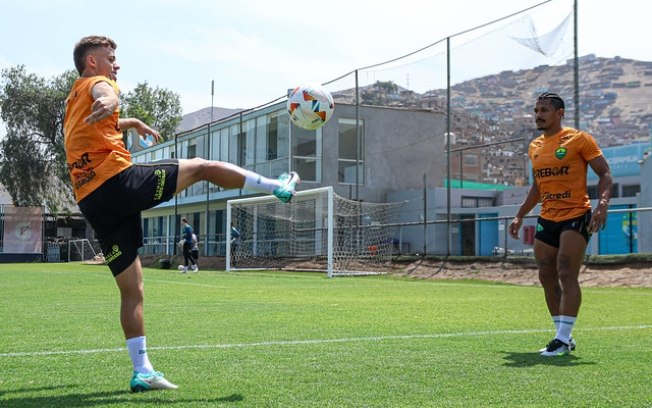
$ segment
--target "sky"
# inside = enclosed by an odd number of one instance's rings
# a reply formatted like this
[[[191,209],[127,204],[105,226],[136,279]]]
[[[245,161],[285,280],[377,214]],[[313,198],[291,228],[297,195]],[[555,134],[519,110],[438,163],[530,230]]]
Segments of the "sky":
[[[24,64],[27,71],[49,79],[73,67],[72,52],[74,45],[81,37],[92,34],[106,35],[117,41],[118,83],[125,93],[140,83],[147,82],[150,86],[168,89],[180,95],[183,113],[189,113],[211,105],[229,108],[250,108],[275,99],[300,83],[324,83],[360,68],[397,58],[453,35],[544,2],[544,0],[466,0],[444,1],[422,0],[337,0],[304,2],[293,0],[116,0],[106,3],[77,0],[0,0],[0,69]],[[579,55],[594,54],[600,57],[618,56],[652,62],[652,33],[649,29],[652,3],[644,0],[579,0]],[[566,16],[551,11],[540,24],[554,27]],[[567,10],[572,0],[553,0]],[[479,65],[477,59],[466,62],[467,67]],[[214,94],[211,98],[211,81],[214,81]],[[6,131],[0,126],[0,137]],[[404,82],[410,83],[409,73]]]

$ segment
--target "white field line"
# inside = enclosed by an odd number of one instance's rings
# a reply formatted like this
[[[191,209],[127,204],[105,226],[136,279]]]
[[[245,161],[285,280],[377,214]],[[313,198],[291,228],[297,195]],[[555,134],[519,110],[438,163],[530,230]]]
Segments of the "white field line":
[[[238,348],[284,346],[338,343],[361,342],[369,342],[399,340],[430,339],[464,337],[529,334],[534,333],[549,332],[551,329],[524,329],[520,330],[506,330],[488,331],[445,333],[417,334],[409,335],[395,335],[325,339],[289,340],[268,341],[247,343],[215,344],[147,347],[150,350],[175,350],[198,349],[219,349]],[[124,352],[127,348],[106,348],[102,349],[75,350],[65,351],[45,351],[23,352],[0,353],[0,358],[69,355]],[[652,329],[652,325],[635,325],[631,326],[613,326],[586,328],[579,328],[574,331],[624,331]]]
[[[503,289],[531,289],[541,291],[541,286],[532,285],[499,284],[493,285],[490,281],[474,283],[447,281],[441,282],[433,281],[428,283],[433,286],[454,287],[477,287]],[[228,285],[219,285],[208,283],[191,282],[180,280],[174,280],[155,278],[144,276],[144,283],[168,284],[186,286],[192,286],[208,288],[224,289],[228,289]],[[609,288],[589,287],[583,287],[581,292],[585,293],[614,295],[621,295],[623,291],[610,291]],[[652,291],[636,287],[638,288],[621,288],[628,290],[626,296],[652,296]],[[110,279],[111,275],[107,268],[105,273],[83,273],[84,276],[90,276],[101,279]],[[46,274],[51,274],[68,275],[78,277],[79,273],[75,272],[59,271],[50,271],[44,270],[39,272]],[[179,274],[180,279],[189,275],[183,274]],[[371,285],[366,287],[380,287]],[[209,273],[214,271],[207,271]]]

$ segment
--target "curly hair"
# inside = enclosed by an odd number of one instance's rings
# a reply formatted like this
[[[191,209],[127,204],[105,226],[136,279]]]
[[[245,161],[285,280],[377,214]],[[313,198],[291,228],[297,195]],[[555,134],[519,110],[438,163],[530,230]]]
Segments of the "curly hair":
[[[85,65],[85,58],[90,50],[105,47],[111,47],[114,51],[117,47],[117,45],[111,38],[104,36],[98,36],[95,35],[91,36],[87,36],[81,39],[74,47],[73,55],[75,66],[79,74],[81,75],[86,66]]]

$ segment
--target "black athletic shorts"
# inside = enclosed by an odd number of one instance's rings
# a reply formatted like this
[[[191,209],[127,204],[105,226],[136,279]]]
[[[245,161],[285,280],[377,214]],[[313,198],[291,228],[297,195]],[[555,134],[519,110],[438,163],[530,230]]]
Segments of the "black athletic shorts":
[[[535,238],[543,242],[556,248],[559,248],[561,233],[567,230],[571,230],[578,231],[583,236],[588,244],[590,237],[588,230],[589,223],[591,219],[591,210],[589,210],[583,215],[572,219],[556,222],[544,219],[539,217],[536,229]]]
[[[135,164],[111,178],[79,202],[80,210],[94,230],[110,270],[116,276],[127,268],[137,257],[139,248],[143,246],[143,234],[141,222],[141,211],[151,208],[172,198],[176,190],[178,170],[178,160],[172,159],[143,164]]]

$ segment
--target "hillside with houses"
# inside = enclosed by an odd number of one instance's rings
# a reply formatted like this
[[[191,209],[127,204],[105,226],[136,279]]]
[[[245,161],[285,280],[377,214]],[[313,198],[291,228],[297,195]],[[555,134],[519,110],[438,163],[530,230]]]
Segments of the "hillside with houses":
[[[554,66],[545,65],[525,70],[507,71],[462,82],[451,86],[452,125],[452,150],[460,153],[451,156],[455,169],[459,169],[454,178],[501,184],[521,185],[525,182],[526,162],[525,154],[529,141],[538,134],[534,126],[532,111],[536,96],[546,90],[561,94],[567,103],[565,125],[574,127],[574,83],[573,60],[565,64]],[[649,142],[652,131],[652,62],[639,61],[617,57],[605,58],[588,55],[579,59],[580,128],[591,133],[602,147],[617,146]],[[446,112],[446,89],[435,89],[419,94],[390,82],[378,82],[360,90],[361,104],[427,109],[442,113]],[[332,92],[336,101],[354,102],[354,89]]]

